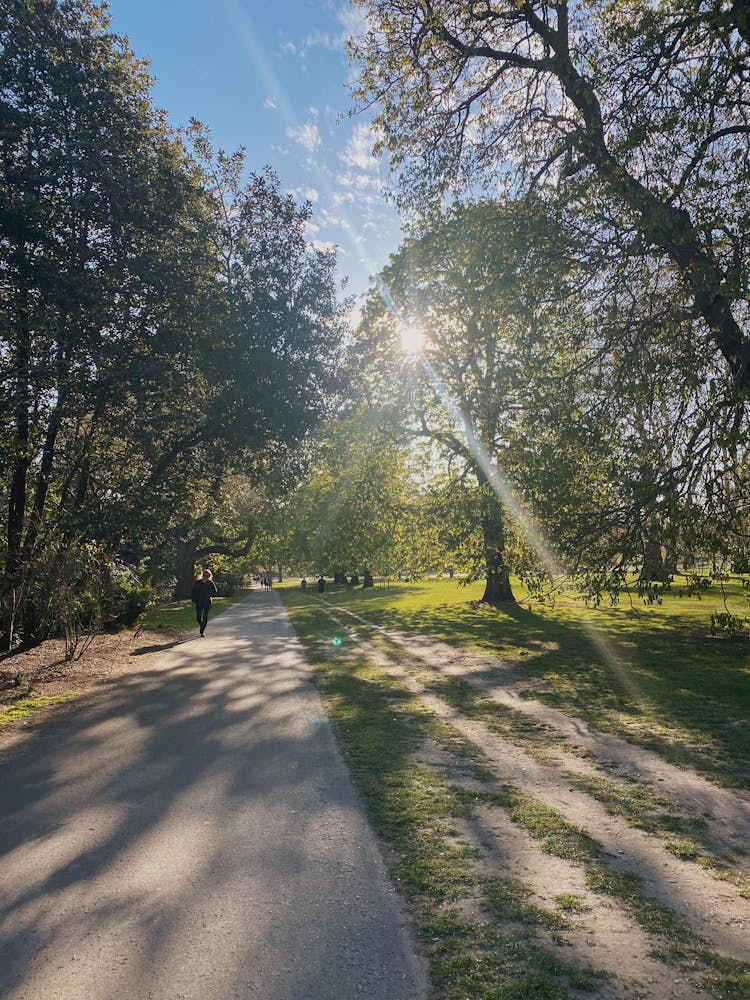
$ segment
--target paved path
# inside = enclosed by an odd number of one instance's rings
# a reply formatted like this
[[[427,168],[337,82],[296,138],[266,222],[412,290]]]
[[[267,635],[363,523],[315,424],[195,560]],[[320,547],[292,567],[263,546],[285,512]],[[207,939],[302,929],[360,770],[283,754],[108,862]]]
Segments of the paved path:
[[[302,651],[277,595],[255,590],[249,599],[210,621],[205,639],[194,637],[165,652],[157,668],[141,672],[48,720],[25,747],[0,759],[0,996],[5,1000],[197,1000],[424,1000],[423,967],[413,951],[408,925],[331,734]]]

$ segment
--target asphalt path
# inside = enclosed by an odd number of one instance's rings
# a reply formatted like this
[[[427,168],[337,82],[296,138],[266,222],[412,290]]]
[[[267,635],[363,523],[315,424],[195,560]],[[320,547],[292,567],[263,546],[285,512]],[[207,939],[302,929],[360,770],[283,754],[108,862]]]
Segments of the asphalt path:
[[[156,665],[52,715],[23,745],[0,758],[0,996],[5,1000],[354,1000],[425,1000],[424,968],[412,940],[409,924],[331,733],[305,657],[276,593],[258,591],[209,622],[207,632],[165,650]]]

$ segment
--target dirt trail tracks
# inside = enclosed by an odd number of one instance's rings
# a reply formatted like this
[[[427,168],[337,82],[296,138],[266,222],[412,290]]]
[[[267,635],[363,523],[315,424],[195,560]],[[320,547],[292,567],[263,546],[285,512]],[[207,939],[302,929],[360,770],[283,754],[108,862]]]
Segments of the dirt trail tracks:
[[[610,974],[595,996],[647,1000],[717,996],[745,996],[750,947],[750,794],[717,786],[688,770],[674,766],[658,755],[519,694],[519,687],[529,687],[500,658],[468,654],[440,642],[383,629],[344,609],[328,605],[326,611],[367,658],[406,686],[432,714],[472,743],[475,762],[490,774],[478,783],[462,759],[428,740],[420,749],[417,762],[447,772],[453,782],[482,796],[471,820],[460,824],[459,841],[476,849],[483,872],[522,880],[540,906],[552,910],[561,899],[575,900],[574,915],[563,932],[550,933],[545,944],[572,959]],[[564,850],[527,818],[535,810],[554,820],[566,837],[575,836],[583,849]],[[462,917],[472,919],[472,899],[462,903]]]

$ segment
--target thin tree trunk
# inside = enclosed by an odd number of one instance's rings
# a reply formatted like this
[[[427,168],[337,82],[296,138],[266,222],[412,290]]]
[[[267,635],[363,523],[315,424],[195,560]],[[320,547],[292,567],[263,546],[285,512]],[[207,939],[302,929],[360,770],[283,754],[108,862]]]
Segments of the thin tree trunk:
[[[189,526],[182,526],[175,531],[176,555],[176,582],[174,594],[175,599],[184,599],[189,597],[195,577],[195,565],[197,549],[197,544],[190,531]]]
[[[18,341],[15,359],[17,377],[14,455],[12,476],[10,481],[7,520],[7,551],[0,596],[2,632],[0,636],[0,649],[9,650],[13,647],[19,610],[18,606],[22,580],[22,542],[26,516],[28,481],[30,462],[30,384],[31,339],[28,306],[28,295],[24,286],[19,297]]]

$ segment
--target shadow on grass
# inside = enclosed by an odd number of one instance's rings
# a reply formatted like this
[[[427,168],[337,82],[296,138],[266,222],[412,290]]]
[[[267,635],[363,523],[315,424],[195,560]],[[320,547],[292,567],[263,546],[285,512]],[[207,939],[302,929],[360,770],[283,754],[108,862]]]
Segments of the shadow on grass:
[[[648,617],[648,611],[597,609],[532,609],[515,604],[492,606],[463,598],[459,590],[453,603],[433,604],[419,599],[429,591],[421,584],[402,586],[398,592],[335,590],[326,595],[334,606],[350,610],[374,625],[501,658],[499,664],[471,674],[479,684],[503,683],[510,665],[515,675],[529,678],[528,695],[607,731],[617,733],[676,762],[688,764],[722,783],[745,788],[750,778],[750,643],[747,638],[708,636],[706,623],[675,614]],[[591,635],[592,627],[610,651],[608,656]]]

